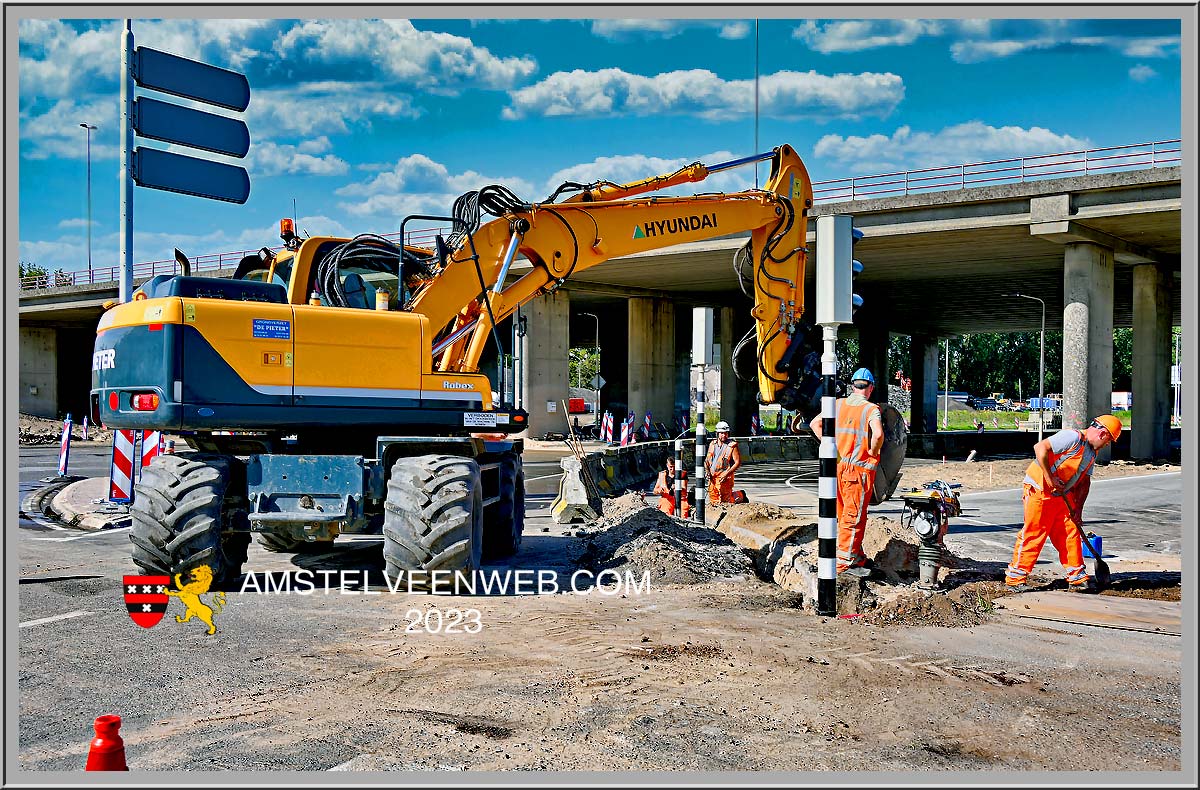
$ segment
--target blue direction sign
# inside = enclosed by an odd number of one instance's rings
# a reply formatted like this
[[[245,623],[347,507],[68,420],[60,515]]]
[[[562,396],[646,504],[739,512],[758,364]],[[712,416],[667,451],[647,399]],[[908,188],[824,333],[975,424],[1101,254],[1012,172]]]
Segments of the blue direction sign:
[[[167,93],[241,112],[247,108],[250,98],[248,79],[242,74],[145,47],[138,47],[135,52],[132,65],[133,77],[138,86]]]
[[[134,129],[138,135],[151,139],[182,144],[190,147],[241,158],[247,154],[250,144],[250,137],[246,124],[242,121],[147,98],[143,97],[134,100],[133,117]]]
[[[138,148],[133,152],[132,171],[133,180],[140,186],[242,204],[248,199],[250,191],[250,179],[245,169],[230,165],[148,148]]]

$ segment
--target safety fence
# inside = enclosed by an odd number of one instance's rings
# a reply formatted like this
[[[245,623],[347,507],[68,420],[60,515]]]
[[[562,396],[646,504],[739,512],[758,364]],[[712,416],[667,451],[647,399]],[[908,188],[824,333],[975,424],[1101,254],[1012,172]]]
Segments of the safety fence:
[[[1117,146],[1002,159],[813,182],[814,201],[832,202],[908,195],[1108,172],[1137,170],[1178,165],[1182,162],[1181,138]],[[112,282],[119,279],[119,265],[69,272],[59,271],[20,278],[20,290],[77,286]],[[258,255],[259,249],[200,255],[191,259],[192,272],[212,275],[234,270],[245,256]],[[136,280],[162,274],[175,274],[179,267],[174,259],[134,263],[132,277]],[[406,244],[432,248],[436,235],[448,233],[449,228],[426,228],[406,233]],[[399,244],[400,232],[378,235]],[[268,247],[272,253],[283,247]]]

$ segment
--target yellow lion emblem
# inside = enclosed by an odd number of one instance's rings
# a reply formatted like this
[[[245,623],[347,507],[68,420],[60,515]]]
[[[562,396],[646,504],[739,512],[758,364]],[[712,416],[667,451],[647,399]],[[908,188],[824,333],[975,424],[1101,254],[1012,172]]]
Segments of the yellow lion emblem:
[[[180,573],[173,576],[178,590],[167,590],[166,595],[180,598],[187,610],[184,615],[175,617],[176,621],[182,623],[196,617],[209,626],[208,636],[217,632],[212,618],[221,611],[225,603],[225,592],[215,592],[212,607],[201,600],[200,596],[208,592],[213,580],[213,574],[209,565],[199,565],[190,572],[191,580],[185,584]]]

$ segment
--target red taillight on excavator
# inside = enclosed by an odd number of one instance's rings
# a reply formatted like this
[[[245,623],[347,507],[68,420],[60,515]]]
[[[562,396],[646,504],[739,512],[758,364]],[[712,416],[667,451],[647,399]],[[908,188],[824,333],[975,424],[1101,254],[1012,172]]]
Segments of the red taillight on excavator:
[[[119,411],[119,394],[115,391],[109,393],[108,400],[108,405],[110,410],[115,411]]]
[[[153,411],[157,409],[159,404],[159,396],[155,393],[137,393],[132,396],[132,406],[134,410],[141,411]]]

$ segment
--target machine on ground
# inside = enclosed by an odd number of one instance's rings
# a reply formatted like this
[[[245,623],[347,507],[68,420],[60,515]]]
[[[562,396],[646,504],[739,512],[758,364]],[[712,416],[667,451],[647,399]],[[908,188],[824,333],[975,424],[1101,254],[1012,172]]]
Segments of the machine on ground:
[[[150,574],[177,574],[207,563],[219,584],[239,577],[252,533],[270,551],[295,552],[328,546],[341,533],[381,535],[388,574],[475,570],[485,555],[506,556],[518,550],[524,522],[522,441],[510,437],[528,424],[525,410],[495,400],[491,381],[479,368],[490,343],[495,343],[497,367],[505,363],[496,327],[523,304],[562,287],[572,276],[616,257],[742,232],[751,235],[733,260],[752,306],[759,401],[816,414],[820,383],[802,363],[819,334],[804,319],[805,233],[813,189],[804,164],[786,144],[772,151],[713,166],[698,163],[635,183],[564,183],[545,202],[526,203],[502,186],[487,186],[460,196],[450,217],[410,216],[400,224],[401,235],[418,222],[450,222],[450,232],[427,247],[394,243],[380,236],[298,238],[285,220],[283,249],[245,257],[231,279],[189,276],[185,257],[182,276],[155,276],[138,287],[132,301],[109,308],[97,327],[91,396],[92,420],[115,429],[159,429],[181,435],[196,452],[159,456],[145,469],[132,505],[132,561]],[[697,181],[722,170],[769,159],[772,168],[764,189],[676,197],[650,193]],[[519,255],[532,266],[516,277],[511,265]]]

